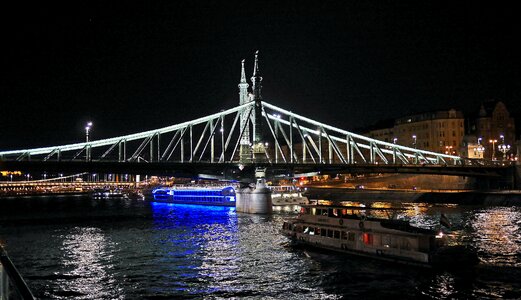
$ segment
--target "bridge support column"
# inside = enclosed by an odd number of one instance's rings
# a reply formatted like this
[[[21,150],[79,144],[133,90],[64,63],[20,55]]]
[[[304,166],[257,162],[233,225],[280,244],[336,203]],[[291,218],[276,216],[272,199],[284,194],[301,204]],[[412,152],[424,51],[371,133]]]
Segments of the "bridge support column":
[[[268,189],[264,178],[257,178],[255,189],[247,188],[240,189],[236,194],[236,208],[237,212],[241,212],[255,214],[272,214],[272,207],[271,190]]]

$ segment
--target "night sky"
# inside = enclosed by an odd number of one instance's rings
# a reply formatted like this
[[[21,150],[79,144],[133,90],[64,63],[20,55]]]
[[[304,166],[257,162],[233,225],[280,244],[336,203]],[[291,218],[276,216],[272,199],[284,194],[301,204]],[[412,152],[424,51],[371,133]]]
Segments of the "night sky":
[[[93,120],[92,138],[97,139],[167,126],[210,114],[237,105],[241,60],[246,58],[247,76],[252,77],[254,50],[260,50],[260,68],[263,78],[263,98],[270,103],[314,119],[349,130],[373,124],[377,121],[425,111],[454,108],[463,110],[466,115],[476,113],[482,101],[492,98],[504,100],[509,110],[521,118],[521,21],[518,10],[505,6],[477,6],[474,1],[447,1],[316,1],[310,6],[307,2],[249,1],[238,2],[220,1],[144,1],[140,4],[106,1],[70,1],[66,4],[53,4],[49,1],[2,8],[0,59],[0,150],[5,150],[84,141],[84,123]]]

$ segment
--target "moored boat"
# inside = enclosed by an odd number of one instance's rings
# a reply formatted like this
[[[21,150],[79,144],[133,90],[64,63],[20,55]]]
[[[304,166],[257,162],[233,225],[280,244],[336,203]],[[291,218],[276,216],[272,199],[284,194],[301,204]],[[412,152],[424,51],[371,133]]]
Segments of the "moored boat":
[[[236,200],[235,188],[231,186],[175,186],[173,187],[165,187],[156,189],[152,191],[154,201],[158,202],[162,202],[184,204],[211,205],[214,206],[235,206]]]
[[[380,260],[427,267],[439,266],[472,265],[479,261],[475,252],[465,246],[448,246],[447,241],[447,236],[440,231],[415,227],[407,221],[392,218],[393,213],[389,213],[390,209],[381,209],[358,207],[310,205],[303,206],[298,217],[288,222],[284,222],[282,232],[296,244],[334,251],[342,253],[372,258]]]
[[[270,188],[272,191],[271,199],[272,197],[272,205],[275,206],[306,205],[310,203],[307,197],[303,196],[300,190],[292,186],[275,186]]]
[[[92,191],[91,195],[92,197],[97,199],[104,198],[122,198],[126,196],[121,189],[96,189]]]

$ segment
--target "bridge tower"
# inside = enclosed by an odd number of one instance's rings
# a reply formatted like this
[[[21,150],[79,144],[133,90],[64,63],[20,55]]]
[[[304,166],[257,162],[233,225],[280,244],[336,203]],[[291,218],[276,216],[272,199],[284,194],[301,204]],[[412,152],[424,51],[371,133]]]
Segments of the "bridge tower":
[[[265,146],[262,140],[263,135],[262,132],[262,103],[261,105],[262,98],[261,94],[262,84],[261,85],[262,79],[260,75],[258,57],[259,52],[258,49],[255,53],[255,59],[253,75],[251,78],[252,82],[252,88],[253,92],[252,99],[255,103],[254,107],[253,130],[253,157],[255,162],[266,162],[266,155]]]
[[[249,109],[244,109],[240,116],[240,121],[241,129],[244,128],[244,131],[240,143],[239,158],[241,163],[248,163],[252,161],[251,143],[249,125]],[[243,105],[251,100],[249,96],[248,91],[249,84],[247,83],[244,65],[245,61],[243,58],[242,62],[241,75],[241,80],[238,86],[239,87],[240,105]]]

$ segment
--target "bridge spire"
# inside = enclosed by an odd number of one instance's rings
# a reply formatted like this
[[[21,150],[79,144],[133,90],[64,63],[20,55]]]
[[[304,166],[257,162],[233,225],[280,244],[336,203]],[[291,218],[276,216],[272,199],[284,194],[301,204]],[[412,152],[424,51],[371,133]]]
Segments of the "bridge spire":
[[[261,87],[262,78],[260,75],[258,57],[259,53],[258,49],[255,53],[255,58],[253,75],[251,79],[252,81],[253,97],[253,101],[255,101],[254,109],[255,109],[253,121],[254,126],[253,127],[253,157],[256,162],[262,162],[266,160],[266,153],[265,146],[263,141],[262,126],[262,104]]]
[[[251,161],[251,145],[249,125],[248,117],[249,115],[249,109],[245,109],[241,112],[240,119],[241,129],[245,127],[244,132],[240,142],[240,148],[239,153],[240,161],[246,163]],[[249,96],[248,91],[249,84],[247,83],[244,65],[245,61],[243,58],[242,62],[241,73],[241,78],[240,82],[238,86],[239,87],[240,105],[247,103],[251,100]]]
[[[239,85],[238,84],[239,89],[240,101],[240,105],[247,103],[250,99],[249,100],[248,90],[249,84],[247,83],[244,66],[245,60],[244,58],[241,62],[242,65],[241,70],[241,79]]]
[[[261,83],[263,78],[260,75],[258,57],[259,52],[258,49],[255,53],[255,58],[253,76],[251,77],[253,93],[253,99],[256,101],[261,101],[262,99],[261,93],[262,85]]]

